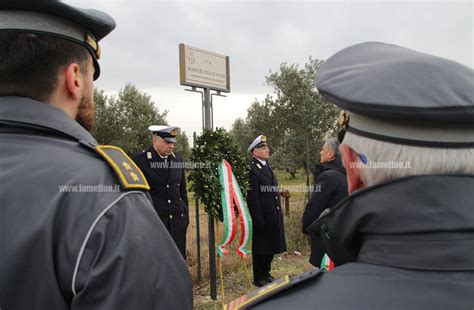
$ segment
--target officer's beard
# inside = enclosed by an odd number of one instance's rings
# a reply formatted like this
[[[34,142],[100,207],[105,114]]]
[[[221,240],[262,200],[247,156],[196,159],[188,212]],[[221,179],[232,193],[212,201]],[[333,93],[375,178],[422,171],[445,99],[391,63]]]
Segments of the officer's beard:
[[[88,97],[84,96],[81,100],[81,101],[78,107],[78,113],[77,111],[76,121],[88,131],[90,132],[94,129],[95,123],[95,111],[94,106],[93,97]]]

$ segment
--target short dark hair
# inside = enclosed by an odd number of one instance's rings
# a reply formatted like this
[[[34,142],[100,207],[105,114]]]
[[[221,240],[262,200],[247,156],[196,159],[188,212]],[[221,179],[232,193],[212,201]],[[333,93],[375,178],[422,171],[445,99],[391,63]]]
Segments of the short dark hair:
[[[57,86],[58,80],[58,75],[61,69],[73,62],[78,63],[84,73],[87,73],[87,61],[90,56],[86,48],[69,40],[49,35],[17,32],[12,31],[4,32],[0,32],[0,96],[19,96],[32,98],[39,101],[48,102]]]

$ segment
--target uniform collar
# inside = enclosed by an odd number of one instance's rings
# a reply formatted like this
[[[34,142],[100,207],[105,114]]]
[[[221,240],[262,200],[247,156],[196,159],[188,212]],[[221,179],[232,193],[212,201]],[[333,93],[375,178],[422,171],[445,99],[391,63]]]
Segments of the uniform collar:
[[[359,261],[379,265],[415,269],[440,270],[474,270],[474,257],[468,249],[474,248],[474,212],[472,212],[472,202],[474,198],[474,181],[474,176],[434,175],[409,177],[371,187],[352,194],[331,210],[326,212],[307,230],[323,243],[332,259],[339,265],[351,261]]]
[[[159,158],[163,159],[167,159],[168,157],[168,155],[164,156],[162,156],[155,148],[155,151]]]
[[[98,144],[89,132],[62,110],[51,105],[28,98],[15,96],[0,96],[0,122],[7,122],[19,127],[39,127],[42,129],[53,131],[90,145],[94,146]]]
[[[174,152],[173,151],[170,155],[162,156],[158,153],[152,143],[147,150],[147,152],[152,152],[150,153],[154,154],[157,159],[165,159],[172,160],[176,158],[176,156]]]
[[[267,164],[267,162],[263,160],[261,160],[257,158],[254,158],[264,166],[268,165]]]

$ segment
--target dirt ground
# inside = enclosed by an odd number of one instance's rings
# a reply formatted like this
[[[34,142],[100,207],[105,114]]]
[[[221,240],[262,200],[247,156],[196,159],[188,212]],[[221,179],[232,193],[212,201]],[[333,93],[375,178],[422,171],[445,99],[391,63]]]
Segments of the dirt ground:
[[[217,300],[211,300],[209,293],[210,292],[209,281],[205,281],[200,285],[198,284],[194,286],[194,309],[222,309],[223,303],[228,303],[249,291],[256,289],[253,285],[250,287],[249,280],[243,267],[239,270],[231,275],[226,275],[224,278],[224,298],[222,298],[221,287],[221,282],[218,275],[217,288]],[[276,255],[272,265],[272,275],[276,278],[280,278],[286,275],[292,276],[315,268],[308,262],[308,256],[284,253],[281,255]],[[251,261],[250,257],[247,261],[247,267],[250,274],[250,281],[252,280]]]

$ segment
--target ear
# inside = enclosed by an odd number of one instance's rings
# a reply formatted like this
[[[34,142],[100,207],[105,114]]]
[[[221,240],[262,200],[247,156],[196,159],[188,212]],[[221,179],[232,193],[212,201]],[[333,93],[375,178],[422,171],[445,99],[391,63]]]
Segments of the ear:
[[[84,78],[80,69],[79,65],[75,63],[72,63],[67,66],[66,71],[66,84],[69,95],[74,99],[78,99],[81,98],[83,91],[83,80]]]
[[[360,177],[361,167],[356,163],[360,162],[357,153],[348,146],[342,143],[339,148],[342,156],[342,161],[347,173],[348,188],[349,194],[357,190],[365,187],[365,185],[362,181]]]
[[[328,161],[331,161],[335,159],[335,152],[332,150],[329,151],[329,156],[330,160]]]

